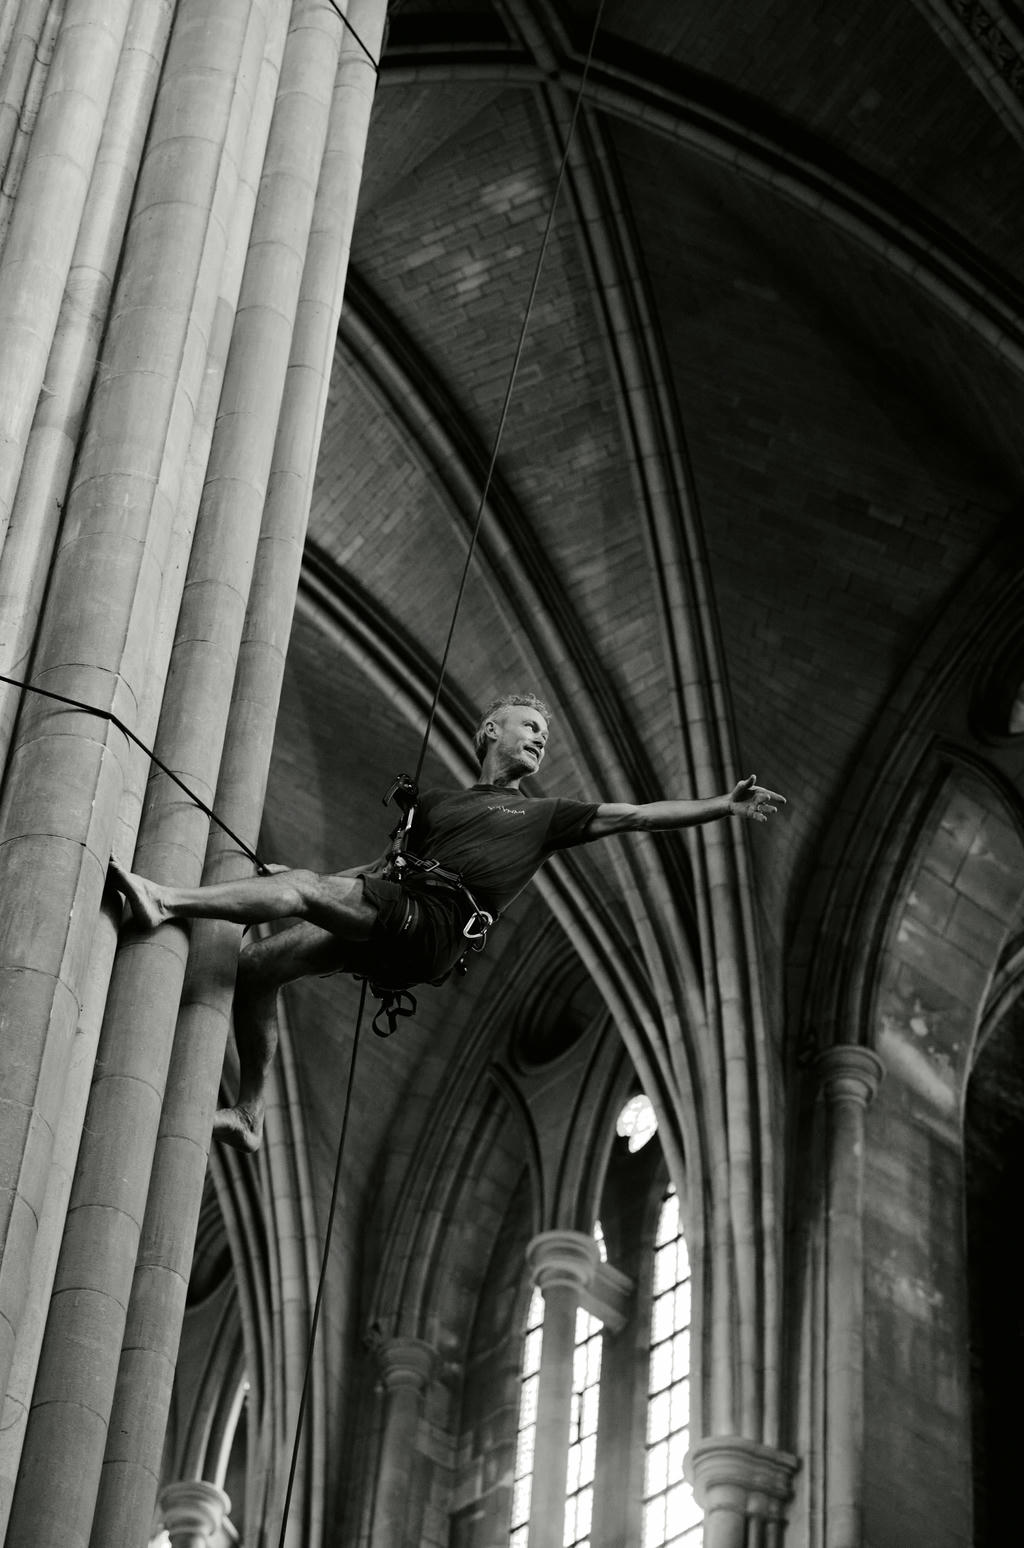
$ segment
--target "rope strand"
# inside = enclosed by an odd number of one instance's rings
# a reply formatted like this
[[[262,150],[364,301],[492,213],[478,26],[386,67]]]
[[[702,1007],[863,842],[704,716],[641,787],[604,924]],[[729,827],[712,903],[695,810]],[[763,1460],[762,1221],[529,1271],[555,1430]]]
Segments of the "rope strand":
[[[176,774],[114,713],[61,694],[0,673],[0,682],[52,700],[109,722],[131,742],[147,755],[150,761],[178,787],[214,823],[225,833],[252,862],[260,874],[266,874],[266,866],[255,851],[247,844]]]
[[[301,1435],[311,1378],[313,1356],[324,1293],[329,1256],[340,1191],[344,1145],[351,1106],[357,1054],[367,995],[367,979],[362,979],[343,1108],[338,1149],[318,1282],[307,1346],[305,1366],[293,1441],[286,1491],[283,1504],[278,1548],[284,1547],[297,1466]]]
[[[332,7],[370,63],[374,70],[375,74],[379,76],[380,70],[379,62],[375,59],[345,14],[334,0],[328,0],[328,4]]]
[[[584,64],[560,161],[554,189],[541,242],[485,477],[471,529],[471,534],[442,655],[434,693],[413,778],[415,785],[419,783],[447,669],[456,626],[493,478],[535,302],[578,119],[581,109],[604,7],[604,0],[599,0]]]

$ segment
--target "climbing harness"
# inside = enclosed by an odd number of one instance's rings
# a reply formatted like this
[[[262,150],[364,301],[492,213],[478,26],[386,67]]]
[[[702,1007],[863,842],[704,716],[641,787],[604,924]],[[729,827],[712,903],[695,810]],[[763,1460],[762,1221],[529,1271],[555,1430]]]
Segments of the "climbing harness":
[[[418,878],[414,891],[438,890],[454,896],[466,911],[462,934],[467,944],[466,949],[448,973],[431,982],[435,986],[442,984],[454,973],[466,974],[468,954],[484,950],[488,932],[497,920],[477,902],[461,874],[442,867],[437,860],[414,855],[408,848],[418,800],[418,788],[410,776],[403,774],[396,777],[384,798],[385,806],[394,800],[403,814],[393,833],[383,872],[385,879],[404,885],[409,878]],[[418,1002],[408,987],[396,988],[381,985],[370,980],[369,991],[381,1004],[373,1019],[372,1030],[379,1037],[391,1036],[397,1030],[399,1020],[414,1017]]]

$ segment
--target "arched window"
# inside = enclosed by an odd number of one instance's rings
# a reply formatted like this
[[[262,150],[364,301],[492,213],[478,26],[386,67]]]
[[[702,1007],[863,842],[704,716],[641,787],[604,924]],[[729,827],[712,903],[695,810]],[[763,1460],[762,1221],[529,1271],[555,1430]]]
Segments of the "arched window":
[[[643,1548],[696,1548],[702,1534],[702,1514],[683,1475],[683,1463],[689,1444],[690,1308],[690,1266],[680,1220],[679,1201],[674,1189],[670,1186],[661,1208],[655,1243],[650,1348],[644,1501]]]
[[[520,1400],[513,1479],[510,1548],[526,1548],[528,1536],[536,1433],[536,1425],[544,1315],[544,1299],[540,1288],[535,1286],[530,1300],[524,1337],[520,1384]]]

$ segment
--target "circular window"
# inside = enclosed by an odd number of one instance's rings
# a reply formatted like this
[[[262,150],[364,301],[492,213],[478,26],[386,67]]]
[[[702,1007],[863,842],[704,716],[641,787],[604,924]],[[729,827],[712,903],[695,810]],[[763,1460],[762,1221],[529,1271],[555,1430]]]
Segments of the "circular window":
[[[616,1122],[616,1132],[618,1136],[627,1140],[628,1148],[631,1153],[640,1150],[657,1133],[658,1123],[654,1108],[649,1099],[644,1094],[639,1094],[629,1099],[621,1111]]]

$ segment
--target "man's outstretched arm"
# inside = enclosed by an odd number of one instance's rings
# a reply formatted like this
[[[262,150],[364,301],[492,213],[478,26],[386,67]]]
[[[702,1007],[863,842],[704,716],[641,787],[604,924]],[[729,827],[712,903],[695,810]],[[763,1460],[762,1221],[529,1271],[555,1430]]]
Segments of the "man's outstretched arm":
[[[757,784],[753,775],[738,783],[730,794],[699,800],[668,800],[642,804],[620,803],[605,803],[599,806],[587,829],[587,839],[634,831],[675,830],[703,824],[731,816],[737,816],[764,823],[786,802],[783,796]]]

